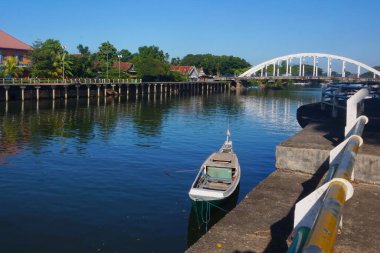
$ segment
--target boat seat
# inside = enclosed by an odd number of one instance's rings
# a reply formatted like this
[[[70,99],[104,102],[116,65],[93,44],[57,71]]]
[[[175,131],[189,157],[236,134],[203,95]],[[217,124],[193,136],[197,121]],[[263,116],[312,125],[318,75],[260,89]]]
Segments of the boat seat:
[[[216,167],[209,166],[208,168],[207,166],[207,180],[210,181],[220,182],[227,183],[231,183],[232,181],[232,171],[230,168],[226,168]]]
[[[207,181],[211,182],[215,182],[224,183],[230,184],[232,183],[232,179],[220,178],[211,177],[207,177]]]
[[[221,190],[223,191],[228,189],[229,185],[230,184],[221,183],[213,182],[209,182],[206,187],[205,185],[204,188],[216,190]]]

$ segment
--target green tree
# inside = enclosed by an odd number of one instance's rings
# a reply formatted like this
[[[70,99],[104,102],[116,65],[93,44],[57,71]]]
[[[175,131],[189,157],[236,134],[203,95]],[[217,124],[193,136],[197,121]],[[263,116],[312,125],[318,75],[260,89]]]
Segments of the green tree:
[[[159,47],[152,45],[154,46],[147,46],[139,47],[138,52],[138,56],[142,58],[150,58],[157,59],[163,62],[168,62],[169,56],[169,54],[159,49]]]
[[[178,57],[174,58],[173,59],[172,57],[171,62],[170,64],[175,66],[179,66],[181,63],[181,59]]]
[[[71,67],[73,76],[78,77],[93,77],[95,76],[94,63],[95,59],[95,55],[91,53],[88,47],[81,44],[80,43],[77,47],[77,48],[80,54],[78,55],[72,55],[68,56],[73,63],[72,68]]]
[[[171,73],[169,63],[168,64],[169,55],[163,51],[158,48],[160,47],[154,46],[143,46],[138,49],[138,53],[133,57],[132,61],[135,65],[137,73],[138,78],[142,79],[145,81],[169,81],[173,79],[173,78],[177,78],[177,75]]]
[[[62,67],[64,56],[68,52],[64,52],[63,48],[58,40],[48,39],[44,42],[40,41],[36,41],[33,45],[33,49],[30,54],[31,62],[31,73],[33,77],[52,77],[57,78],[62,76]],[[67,74],[71,73],[70,72],[70,60],[65,63],[65,68],[67,68]]]
[[[234,74],[236,70],[243,69],[251,66],[247,61],[243,59],[238,57],[222,55],[223,56],[217,56],[209,54],[196,54],[198,55],[189,54],[184,57],[181,61],[181,65],[195,66],[198,68],[202,67],[205,73],[209,75],[227,75]]]
[[[366,72],[360,75],[361,78],[373,78],[373,72],[368,72],[370,71]],[[374,66],[373,68],[380,71],[380,66]]]
[[[138,78],[142,79],[145,81],[164,81],[168,80],[169,68],[169,64],[158,59],[153,58],[149,57],[139,57],[139,58],[135,63],[138,75]]]
[[[119,55],[121,55],[122,56],[120,60],[122,61],[120,62],[126,62],[130,61],[133,57],[133,55],[130,51],[126,49],[123,49],[119,51],[118,54]]]
[[[16,58],[12,56],[8,56],[4,62],[3,65],[4,70],[4,75],[6,76],[13,77],[17,77],[21,76],[23,72],[23,68],[17,66],[17,62]]]
[[[96,70],[100,73],[102,77],[106,77],[106,72],[110,70],[112,66],[113,62],[117,61],[117,49],[108,41],[103,43],[99,46],[99,50],[96,55],[96,59],[97,63]]]
[[[65,51],[61,53],[60,52],[58,53],[57,54],[53,63],[53,65],[56,69],[56,71],[54,72],[52,72],[52,76],[56,78],[63,78],[72,77],[71,67],[73,64],[72,58],[70,57],[65,57],[67,56],[67,52]],[[64,71],[64,76],[63,74]]]

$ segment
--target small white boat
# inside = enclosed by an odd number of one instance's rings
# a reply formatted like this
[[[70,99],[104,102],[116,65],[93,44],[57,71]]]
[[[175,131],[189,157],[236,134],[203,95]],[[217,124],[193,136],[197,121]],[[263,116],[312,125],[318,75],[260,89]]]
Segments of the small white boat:
[[[195,180],[192,185],[189,194],[190,198],[194,201],[218,201],[229,197],[236,189],[240,181],[240,176],[241,174],[238,159],[232,148],[232,141],[229,139],[230,135],[229,130],[227,130],[227,138],[220,150],[212,154],[205,160],[200,169]]]

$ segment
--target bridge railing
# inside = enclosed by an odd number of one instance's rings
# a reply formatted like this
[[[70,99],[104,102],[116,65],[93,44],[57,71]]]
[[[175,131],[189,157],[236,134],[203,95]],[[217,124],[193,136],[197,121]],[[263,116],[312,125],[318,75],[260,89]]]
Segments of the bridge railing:
[[[359,86],[355,85],[351,87],[347,86],[337,85],[330,85],[330,86],[322,88],[321,97],[321,110],[326,110],[326,105],[330,105],[332,109],[332,117],[337,117],[338,113],[338,109],[346,110],[346,115],[347,125],[351,125],[360,114],[364,112],[364,99],[368,96],[376,97],[376,92],[372,91],[370,86],[365,86],[363,85]],[[358,109],[358,103],[360,107]]]
[[[365,126],[368,122],[368,118],[363,115],[359,116],[356,112],[357,104],[365,98],[367,93],[362,89],[353,96],[349,106],[347,106],[347,116],[354,115],[353,123],[347,123],[345,130],[345,140],[332,150],[330,151],[329,166],[329,170],[322,186],[296,204],[294,222],[293,241],[287,252],[290,253],[310,253],[321,252],[325,253],[332,252],[336,239],[338,230],[341,226],[342,222],[342,210],[347,200],[352,197],[354,190],[350,182],[353,178],[355,159],[359,149],[363,142],[361,136]],[[347,122],[353,120],[348,118]]]

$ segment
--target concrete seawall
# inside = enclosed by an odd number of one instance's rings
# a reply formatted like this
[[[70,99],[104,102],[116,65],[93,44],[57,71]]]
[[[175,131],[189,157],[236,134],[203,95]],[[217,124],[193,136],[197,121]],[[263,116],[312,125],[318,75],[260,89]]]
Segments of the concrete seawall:
[[[310,124],[298,133],[280,144],[276,148],[276,168],[287,169],[301,172],[314,174],[322,167],[328,165],[329,154],[330,150],[337,144],[340,137],[336,137],[327,131],[318,124]],[[368,183],[380,184],[380,133],[374,132],[364,132],[363,136],[364,142],[356,159],[354,176],[355,180]]]

